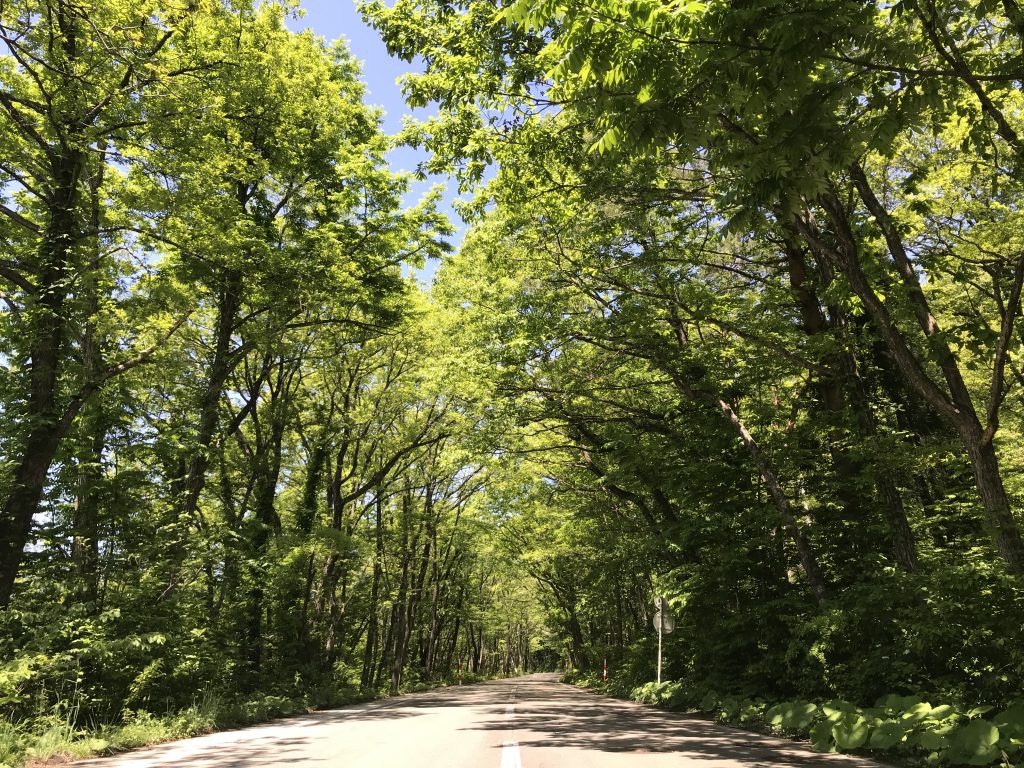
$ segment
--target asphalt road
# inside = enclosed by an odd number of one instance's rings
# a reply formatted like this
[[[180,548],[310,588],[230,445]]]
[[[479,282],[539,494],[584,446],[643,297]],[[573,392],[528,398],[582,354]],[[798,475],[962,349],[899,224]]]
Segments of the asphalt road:
[[[558,682],[556,675],[542,674],[410,695],[273,722],[266,725],[174,742],[113,757],[76,763],[76,768],[243,768],[277,766],[308,766],[312,768],[659,768],[867,768],[879,764],[847,756],[813,754],[800,744],[725,727],[701,719],[598,696]]]

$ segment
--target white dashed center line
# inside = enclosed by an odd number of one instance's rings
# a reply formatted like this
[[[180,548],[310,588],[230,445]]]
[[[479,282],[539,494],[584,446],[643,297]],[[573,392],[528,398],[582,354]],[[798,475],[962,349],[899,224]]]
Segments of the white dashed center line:
[[[521,768],[521,759],[517,740],[503,741],[502,748],[500,768]],[[514,731],[515,701],[506,704],[505,715],[508,729]],[[518,686],[513,691],[513,699],[517,692]]]
[[[503,742],[500,768],[521,768],[521,762],[518,744],[516,741]]]

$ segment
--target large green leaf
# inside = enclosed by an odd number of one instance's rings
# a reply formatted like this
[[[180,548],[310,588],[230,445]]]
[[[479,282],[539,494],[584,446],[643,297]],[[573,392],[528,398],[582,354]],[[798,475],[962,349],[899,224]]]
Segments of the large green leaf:
[[[714,709],[718,706],[719,698],[715,692],[708,692],[701,701],[699,705],[699,709],[704,712],[708,712]]]
[[[954,731],[949,738],[950,748],[945,757],[952,763],[959,765],[985,765],[995,760],[999,755],[997,744],[999,737],[999,731],[997,727],[983,720],[974,720]]]
[[[818,709],[814,703],[801,701],[783,702],[771,708],[766,714],[766,718],[770,724],[788,731],[800,732],[806,730],[813,721]]]
[[[858,707],[850,702],[844,700],[834,699],[823,704],[821,708],[823,713],[826,717],[834,722],[840,716],[845,713],[859,711]]]
[[[722,719],[731,720],[735,718],[739,712],[740,708],[740,703],[735,697],[728,697],[722,701],[719,710],[719,715]]]
[[[936,751],[944,749],[949,746],[949,741],[946,736],[935,731],[927,730],[922,732],[917,736],[918,742],[924,749],[931,751]]]
[[[822,720],[813,727],[810,731],[811,746],[814,751],[819,752],[827,752],[831,753],[837,751],[836,744],[832,734],[832,723],[827,720]]]
[[[907,729],[903,724],[895,721],[884,721],[871,732],[870,741],[870,746],[879,749],[890,749],[903,741],[907,734]]]
[[[904,721],[915,723],[921,722],[929,715],[932,709],[929,703],[916,703],[906,709],[902,717]]]
[[[1024,738],[1024,702],[1017,702],[1012,706],[992,717],[991,720],[999,729],[1002,736],[1013,738]]]
[[[864,745],[870,734],[870,726],[866,718],[856,713],[845,713],[832,728],[832,734],[839,748],[846,750],[856,749]]]
[[[928,720],[933,720],[940,721],[948,718],[956,714],[956,709],[949,705],[942,705],[932,708],[928,715]]]

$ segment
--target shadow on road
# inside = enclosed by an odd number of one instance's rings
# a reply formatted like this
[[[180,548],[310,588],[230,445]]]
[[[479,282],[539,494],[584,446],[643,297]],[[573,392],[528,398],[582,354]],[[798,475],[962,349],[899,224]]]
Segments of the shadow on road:
[[[519,746],[523,750],[560,748],[636,754],[675,753],[681,758],[713,762],[731,761],[746,768],[770,768],[789,766],[803,768],[832,768],[879,765],[869,761],[842,755],[815,755],[799,744],[720,725],[697,717],[661,711],[584,692],[569,686],[556,686],[547,681],[523,681],[516,689],[514,726]],[[469,730],[507,730],[508,724],[494,720],[473,725]],[[487,712],[494,717],[506,711],[504,706],[494,706]]]
[[[143,750],[117,758],[86,762],[80,768],[265,768],[288,765],[378,765],[377,761],[359,762],[357,755],[373,755],[378,748],[389,754],[405,754],[413,766],[423,755],[423,745],[415,737],[437,737],[445,750],[459,745],[458,733],[488,736],[470,741],[495,756],[481,764],[479,752],[473,762],[453,762],[449,765],[499,765],[496,750],[513,738],[523,751],[523,764],[588,765],[587,752],[615,753],[632,763],[626,755],[670,754],[682,764],[745,768],[866,768],[880,764],[848,756],[815,755],[796,743],[734,729],[694,717],[665,712],[584,692],[571,686],[557,684],[555,675],[540,675],[408,695],[373,704],[314,713],[233,732],[224,732]],[[416,727],[407,730],[400,722],[391,730],[385,722],[415,719]]]
[[[205,768],[251,768],[255,766],[278,766],[299,761],[304,765],[326,762],[324,760],[309,756],[306,751],[309,742],[303,738],[275,739],[272,745],[247,742],[218,746],[214,751],[203,751],[201,765]],[[196,757],[192,755],[169,759],[162,759],[157,755],[144,761],[144,765],[165,768],[183,768],[197,765]]]

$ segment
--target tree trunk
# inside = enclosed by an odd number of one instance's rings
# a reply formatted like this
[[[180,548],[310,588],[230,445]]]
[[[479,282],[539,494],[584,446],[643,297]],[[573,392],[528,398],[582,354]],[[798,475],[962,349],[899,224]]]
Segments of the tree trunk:
[[[214,350],[201,400],[196,440],[193,452],[187,466],[185,477],[181,479],[180,516],[183,521],[191,520],[197,509],[200,496],[205,485],[209,460],[209,451],[216,433],[221,399],[224,393],[226,383],[236,362],[232,347],[232,338],[242,298],[242,275],[237,269],[224,269],[217,307],[217,323]]]
[[[843,386],[844,380],[851,391],[850,401],[861,437],[871,437],[877,435],[877,426],[857,368],[857,361],[851,353],[843,351],[840,344],[829,365],[836,373],[819,381],[818,385],[826,410],[836,418],[845,411],[847,401]],[[908,572],[916,569],[916,545],[899,491],[890,470],[884,467],[872,466],[870,472],[876,491],[876,498],[889,524],[891,550],[898,565]],[[833,332],[825,316],[811,280],[804,253],[787,239],[785,246],[789,269],[790,284],[796,298],[804,330],[810,337]],[[854,461],[832,433],[834,426],[829,435],[829,448],[839,479],[839,491],[847,519],[856,519],[869,505],[857,487],[856,476],[864,469],[859,462]],[[834,326],[836,322],[834,310],[830,309]]]
[[[72,559],[79,585],[78,598],[94,611],[97,607],[99,576],[99,528],[100,504],[98,488],[102,475],[103,450],[106,440],[107,427],[103,403],[94,398],[82,408],[79,448],[77,459],[78,471],[72,526]],[[100,306],[100,289],[98,275],[103,259],[99,235],[102,223],[102,211],[100,192],[103,183],[106,159],[106,146],[100,148],[97,168],[89,181],[90,204],[91,260],[94,266],[82,275],[82,290],[87,300],[88,312],[82,342],[83,379],[90,382],[98,380],[102,374],[103,362],[98,334],[97,322]]]
[[[72,523],[72,560],[79,586],[78,597],[83,603],[95,609],[98,596],[99,574],[99,505],[98,486],[102,476],[102,454],[106,437],[106,429],[100,422],[103,418],[103,413],[90,413],[81,421],[85,432],[92,432],[84,436],[84,444],[78,456],[78,473]]]
[[[807,579],[810,590],[819,603],[823,602],[828,594],[828,587],[814,551],[799,525],[778,479],[756,441],[729,404],[718,398],[714,398],[718,408],[734,428],[748,451],[778,511],[784,526],[795,544],[803,573]]]
[[[981,502],[988,514],[996,547],[1013,573],[1024,573],[1024,545],[1003,484],[998,459],[991,441],[985,439],[980,433],[962,436],[970,457]]]
[[[81,236],[78,206],[80,181],[85,171],[86,155],[78,149],[68,149],[53,161],[54,188],[48,218],[39,250],[38,289],[27,310],[28,320],[27,360],[29,388],[23,423],[25,432],[22,451],[13,473],[12,484],[0,510],[0,607],[8,607],[31,529],[32,521],[42,500],[47,476],[59,445],[69,426],[57,404],[57,387],[63,367],[66,330],[65,302],[74,280],[74,253]]]
[[[887,213],[873,194],[862,171],[851,169],[855,186],[883,232],[890,253],[915,316],[942,373],[945,389],[930,377],[926,366],[913,351],[907,338],[874,288],[859,259],[858,244],[843,204],[834,193],[823,195],[822,203],[838,237],[839,247],[832,247],[823,239],[810,218],[797,218],[796,226],[814,250],[833,262],[844,275],[863,305],[908,386],[931,405],[939,416],[959,435],[973,466],[979,496],[994,535],[996,547],[1011,573],[1024,574],[1024,544],[1003,485],[997,458],[991,443],[995,421],[990,419],[989,431],[982,425],[952,351],[942,337],[912,264]]]
[[[384,555],[383,538],[383,504],[379,494],[375,500],[375,553],[369,611],[370,621],[367,631],[367,639],[364,651],[361,684],[362,688],[369,688],[373,680],[373,670],[377,647],[379,599],[380,587],[383,571],[383,559]]]

